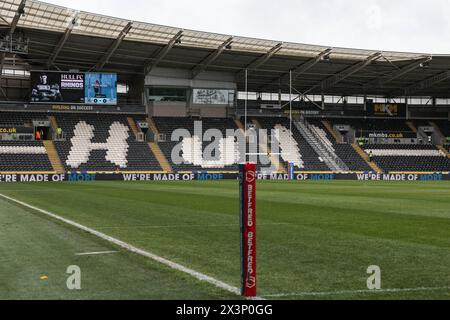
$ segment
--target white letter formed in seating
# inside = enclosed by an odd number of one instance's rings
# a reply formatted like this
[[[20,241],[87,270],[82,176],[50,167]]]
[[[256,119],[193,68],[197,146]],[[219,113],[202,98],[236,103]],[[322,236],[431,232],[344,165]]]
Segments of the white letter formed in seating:
[[[71,140],[72,146],[68,157],[66,161],[67,165],[73,168],[78,168],[80,165],[88,162],[90,157],[91,151],[96,150],[107,150],[105,160],[109,161],[114,164],[122,168],[127,168],[127,155],[129,146],[127,140],[129,136],[129,128],[119,122],[115,122],[110,126],[109,133],[109,137],[106,143],[95,143],[91,142],[94,137],[94,126],[88,124],[83,120],[76,125],[73,138]]]

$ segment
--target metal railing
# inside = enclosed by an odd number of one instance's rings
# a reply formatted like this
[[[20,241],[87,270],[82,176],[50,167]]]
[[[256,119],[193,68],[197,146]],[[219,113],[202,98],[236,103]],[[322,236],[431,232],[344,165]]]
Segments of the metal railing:
[[[330,164],[338,170],[342,170],[345,171],[349,170],[348,166],[333,152],[330,149],[327,143],[322,136],[318,134],[311,124],[309,124],[305,118],[301,118],[301,123],[305,126],[306,135],[310,135],[311,140],[313,136],[318,144],[318,148],[325,158],[331,159],[332,163]]]
[[[67,137],[65,132],[63,132],[59,135],[55,132],[53,132],[52,135],[53,141],[66,141]]]

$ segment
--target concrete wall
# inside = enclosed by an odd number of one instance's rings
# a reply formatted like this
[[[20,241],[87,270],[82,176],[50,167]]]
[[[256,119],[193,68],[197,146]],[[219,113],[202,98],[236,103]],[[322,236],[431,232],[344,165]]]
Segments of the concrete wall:
[[[149,116],[160,117],[184,117],[188,116],[188,108],[186,103],[180,102],[149,102],[147,108]]]
[[[155,68],[145,77],[145,86],[171,86],[193,88],[207,88],[236,90],[237,86],[234,73],[205,71],[199,75],[194,79],[192,79],[192,75],[190,70],[165,68]]]
[[[188,89],[203,88],[237,90],[237,86],[234,73],[220,72],[203,72],[194,79],[192,79],[191,70],[163,68],[154,68],[145,78],[145,87],[154,86],[183,87]],[[230,108],[230,105],[194,105],[192,102],[192,95],[190,91],[188,94],[188,102],[148,102],[148,111],[151,116],[180,117],[192,116],[211,117],[227,117],[227,108]]]

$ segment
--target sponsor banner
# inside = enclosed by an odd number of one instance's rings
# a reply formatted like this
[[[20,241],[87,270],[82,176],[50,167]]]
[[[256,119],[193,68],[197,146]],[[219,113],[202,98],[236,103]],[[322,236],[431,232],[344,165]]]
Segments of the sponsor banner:
[[[0,111],[15,111],[38,112],[46,112],[50,111],[57,112],[85,112],[108,113],[123,113],[145,115],[145,105],[98,105],[68,104],[56,103],[52,104],[36,103],[32,104],[0,104]]]
[[[361,137],[370,138],[377,138],[394,139],[415,138],[417,138],[417,134],[408,132],[377,132],[363,131],[360,133]]]
[[[256,164],[252,163],[241,164],[240,167],[239,179],[240,183],[240,215],[241,237],[241,294],[245,297],[256,297],[257,292],[256,275],[256,182],[257,178],[256,169]]]
[[[450,174],[438,173],[429,174],[407,173],[385,174],[378,174],[367,173],[363,174],[356,174],[356,180],[365,181],[439,181],[450,180]]]
[[[31,95],[30,100],[32,103],[63,104],[81,104],[104,105],[117,105],[117,74],[95,73],[49,72],[42,71],[40,72],[31,72]]]
[[[24,182],[22,183],[29,182],[62,182],[66,180],[66,174],[50,174],[36,173],[34,174],[0,174],[0,183],[17,183]]]
[[[238,180],[240,174],[236,173],[175,173],[171,174],[163,173],[90,173],[70,172],[65,174],[33,173],[0,173],[0,183],[41,182],[70,182],[93,181],[123,181],[127,182],[136,181],[208,181],[231,180]],[[288,181],[292,180],[305,181],[322,181],[345,180],[372,181],[450,181],[450,173],[432,173],[428,174],[420,173],[400,173],[384,174],[367,172],[369,173],[300,173],[296,172],[292,175],[288,174],[268,174],[256,173],[256,180]]]
[[[0,127],[0,134],[24,134],[31,133],[31,135],[34,131],[34,129],[30,127]]]
[[[368,102],[367,105],[367,116],[384,117],[402,118],[406,118],[406,104],[388,103],[378,103]]]
[[[94,109],[95,107],[91,105],[52,105],[51,108],[51,110],[58,111],[94,111]]]
[[[202,104],[223,105],[227,105],[231,103],[234,103],[234,99],[235,91],[233,90],[209,89],[193,89],[193,104]]]

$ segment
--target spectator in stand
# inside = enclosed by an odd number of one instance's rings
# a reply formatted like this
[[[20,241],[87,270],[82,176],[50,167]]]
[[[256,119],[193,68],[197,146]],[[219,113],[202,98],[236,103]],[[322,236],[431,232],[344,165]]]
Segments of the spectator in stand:
[[[373,160],[373,154],[372,150],[370,150],[369,155],[369,161],[372,162]]]
[[[59,126],[57,129],[57,139],[61,139],[62,137],[62,130]]]
[[[41,135],[40,131],[36,131],[35,136],[36,140],[39,140],[37,141],[41,140]]]

